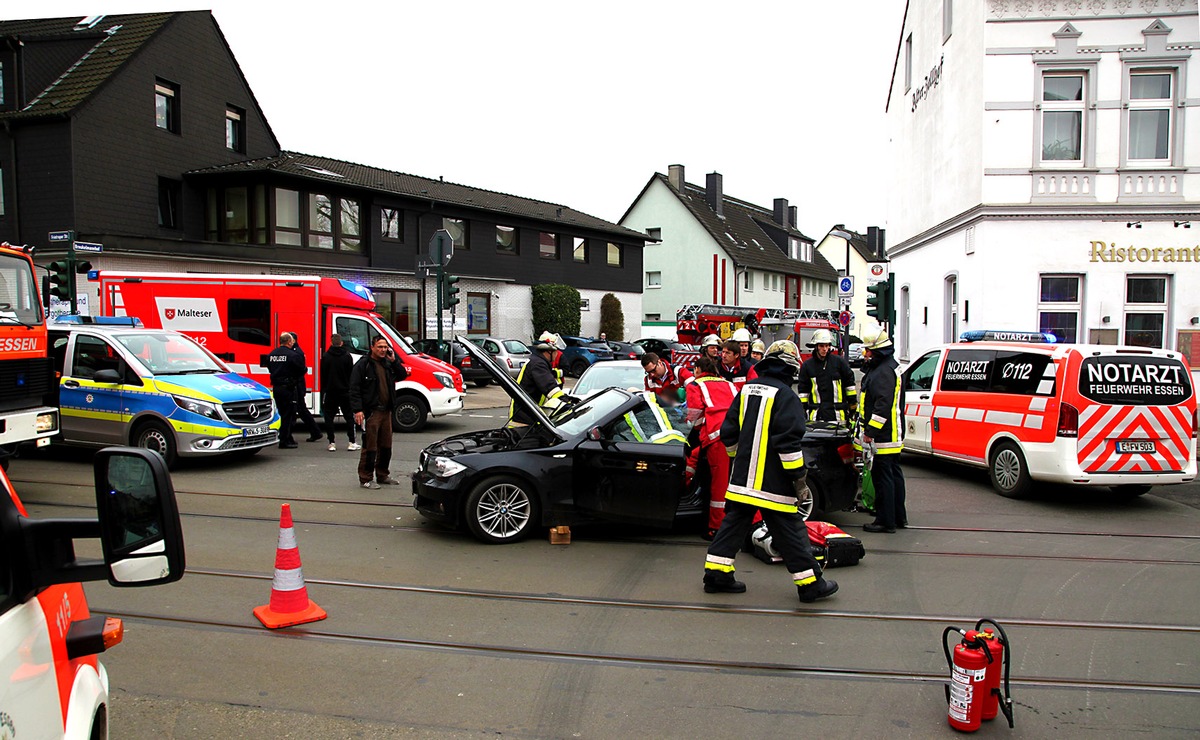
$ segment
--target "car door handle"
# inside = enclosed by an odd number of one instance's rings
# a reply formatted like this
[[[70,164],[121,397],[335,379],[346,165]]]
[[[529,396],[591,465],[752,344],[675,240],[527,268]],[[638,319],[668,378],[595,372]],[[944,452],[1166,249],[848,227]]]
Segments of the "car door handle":
[[[918,397],[920,401],[921,400],[927,400],[931,397],[930,396],[929,394],[923,394]]]
[[[77,381],[73,380],[63,380],[63,386],[69,388],[79,388],[81,384]]]
[[[675,464],[669,463],[655,463],[653,467],[656,472],[670,472],[676,468]]]

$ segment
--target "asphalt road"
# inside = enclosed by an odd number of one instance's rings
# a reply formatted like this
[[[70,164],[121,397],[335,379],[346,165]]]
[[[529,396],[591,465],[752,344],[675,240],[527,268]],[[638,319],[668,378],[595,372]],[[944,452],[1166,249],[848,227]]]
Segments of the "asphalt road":
[[[1016,729],[992,721],[981,733],[1008,737],[1195,736],[1200,729],[1200,655],[1194,647],[1200,627],[1200,516],[1196,484],[1126,502],[1093,490],[1052,488],[1028,502],[994,496],[983,473],[933,462],[906,461],[911,528],[890,536],[861,533],[867,515],[842,512],[828,518],[863,537],[869,553],[861,565],[828,571],[843,589],[831,600],[801,606],[784,569],[740,555],[737,574],[750,588],[744,595],[706,595],[700,588],[705,544],[693,533],[590,528],[573,531],[573,544],[554,547],[542,536],[516,545],[488,546],[421,521],[407,487],[365,492],[356,485],[356,457],[343,449],[328,453],[323,442],[267,451],[248,461],[185,463],[174,474],[187,542],[188,576],[169,587],[134,589],[87,585],[93,611],[125,618],[125,640],[103,656],[112,684],[112,738],[345,737],[693,738],[698,737],[948,737],[941,630],[989,616],[1006,627],[1012,640]],[[90,454],[61,449],[15,461],[10,473],[34,516],[88,516],[92,503]],[[291,503],[310,597],[330,614],[325,620],[274,633],[261,627],[250,611],[269,600],[280,504]],[[395,476],[407,473],[423,445],[449,434],[504,422],[499,390],[471,390],[464,415],[433,421],[421,435],[396,435]]]

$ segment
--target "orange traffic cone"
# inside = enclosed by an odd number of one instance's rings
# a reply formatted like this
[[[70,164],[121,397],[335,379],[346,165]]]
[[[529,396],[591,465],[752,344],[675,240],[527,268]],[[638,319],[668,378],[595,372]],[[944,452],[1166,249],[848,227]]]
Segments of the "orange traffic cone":
[[[255,608],[253,612],[266,628],[276,629],[326,619],[326,612],[309,599],[303,577],[299,552],[296,541],[290,505],[286,503],[282,505],[279,535],[273,581],[269,604]]]

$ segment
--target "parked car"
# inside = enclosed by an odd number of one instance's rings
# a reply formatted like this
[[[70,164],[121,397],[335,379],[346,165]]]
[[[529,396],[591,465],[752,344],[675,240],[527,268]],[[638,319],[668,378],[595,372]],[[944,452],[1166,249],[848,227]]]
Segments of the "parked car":
[[[594,364],[581,375],[571,392],[576,397],[585,398],[609,388],[644,388],[645,371],[639,360],[613,360],[613,361]]]
[[[613,522],[668,527],[680,520],[693,520],[698,528],[708,514],[707,482],[698,474],[689,487],[684,485],[685,446],[680,442],[647,443],[627,437],[626,415],[654,414],[644,395],[619,388],[606,388],[575,404],[565,404],[548,416],[483,350],[464,339],[468,351],[536,422],[520,429],[499,428],[459,434],[433,444],[419,454],[418,468],[412,475],[416,509],[424,518],[446,525],[466,528],[481,542],[496,544],[520,541],[539,527],[598,522]],[[808,482],[814,496],[802,514],[807,517],[817,508],[840,509],[853,504],[858,478],[849,428],[828,425],[811,429],[804,439],[804,458],[809,469]],[[674,409],[667,411],[673,426],[686,435],[688,426]]]
[[[645,352],[653,352],[670,363],[677,364],[686,356],[695,356],[699,350],[694,346],[677,342],[655,338],[644,338],[636,340],[634,344],[641,346]]]
[[[479,388],[485,387],[491,383],[491,376],[486,370],[474,366],[470,356],[459,342],[443,340],[439,346],[438,339],[424,339],[411,342],[415,349],[423,354],[451,362],[455,368],[461,372],[464,382],[472,382]],[[446,349],[448,344],[452,351],[452,357],[447,358]]]
[[[577,378],[590,366],[596,362],[605,361],[614,359],[612,351],[607,344],[596,339],[574,336],[561,335],[562,339],[566,345],[559,360],[558,366],[566,373]]]
[[[861,367],[863,363],[863,349],[865,345],[860,342],[856,342],[849,345],[847,356],[848,363],[854,368]]]
[[[613,352],[615,358],[621,360],[634,360],[639,358],[645,351],[640,345],[620,341],[608,340],[605,342]]]
[[[497,364],[506,369],[509,375],[514,378],[518,377],[522,369],[532,356],[532,352],[526,344],[516,339],[502,339],[491,337],[472,337],[471,341],[486,351],[496,360]]]

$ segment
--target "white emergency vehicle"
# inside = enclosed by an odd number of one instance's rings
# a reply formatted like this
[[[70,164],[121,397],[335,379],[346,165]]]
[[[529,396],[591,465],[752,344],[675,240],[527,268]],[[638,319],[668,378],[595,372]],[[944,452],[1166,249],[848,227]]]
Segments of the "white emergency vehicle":
[[[88,519],[31,519],[5,474],[0,473],[0,738],[64,738],[71,740],[108,738],[109,677],[95,656],[121,642],[124,628],[120,619],[91,614],[81,581],[107,580],[116,587],[152,586],[180,580],[185,568],[184,546],[175,495],[166,465],[158,454],[141,448],[111,448],[97,452],[94,461],[98,518]],[[76,558],[75,543],[98,538],[103,560]]]
[[[1187,483],[1196,477],[1197,401],[1189,372],[1178,352],[1138,347],[1054,344],[1052,333],[983,331],[963,334],[963,342],[936,347],[921,355],[905,369],[905,451],[939,457],[989,469],[992,484],[1001,495],[1015,498],[1029,495],[1033,481],[1112,487],[1118,494],[1140,496],[1156,485]]]

